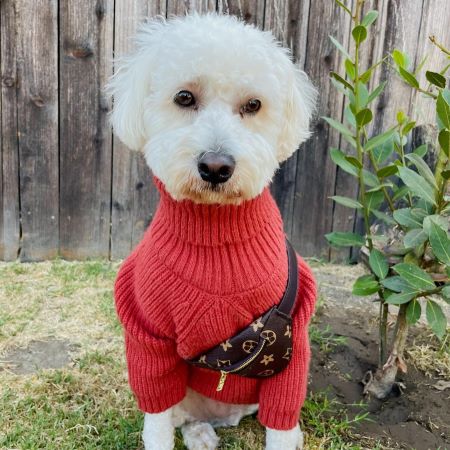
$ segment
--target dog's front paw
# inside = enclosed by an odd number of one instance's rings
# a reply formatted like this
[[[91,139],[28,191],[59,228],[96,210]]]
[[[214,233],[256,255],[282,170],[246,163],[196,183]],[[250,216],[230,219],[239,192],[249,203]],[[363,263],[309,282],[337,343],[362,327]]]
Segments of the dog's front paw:
[[[145,450],[174,450],[174,428],[172,424],[172,413],[171,408],[161,413],[153,414],[146,413],[144,419],[144,429],[142,434]]]
[[[219,441],[219,439],[214,430],[211,424],[204,422],[192,422],[181,427],[184,442],[189,450],[213,450],[217,448]]]
[[[299,425],[290,430],[275,430],[270,428],[266,428],[266,443],[265,450],[303,450],[303,434],[301,430]]]

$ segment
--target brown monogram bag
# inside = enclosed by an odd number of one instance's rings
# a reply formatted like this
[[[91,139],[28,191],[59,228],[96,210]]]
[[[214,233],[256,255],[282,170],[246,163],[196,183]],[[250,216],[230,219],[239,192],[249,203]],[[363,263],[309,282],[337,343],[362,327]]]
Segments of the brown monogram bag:
[[[291,315],[297,295],[298,283],[298,267],[295,251],[289,241],[286,241],[288,260],[288,279],[286,288],[280,303],[273,307],[247,327],[231,338],[200,355],[187,361],[195,366],[220,371],[221,377],[216,391],[221,391],[228,373],[254,378],[268,377],[280,372],[290,363],[292,349],[292,319]]]

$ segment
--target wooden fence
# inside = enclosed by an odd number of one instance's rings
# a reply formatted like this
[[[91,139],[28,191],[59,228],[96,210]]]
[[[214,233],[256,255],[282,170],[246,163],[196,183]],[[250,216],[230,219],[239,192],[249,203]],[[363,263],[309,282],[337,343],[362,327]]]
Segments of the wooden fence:
[[[183,14],[189,11],[218,11],[237,15],[264,29],[271,29],[280,40],[291,48],[296,59],[320,90],[319,115],[342,116],[342,98],[328,82],[329,71],[338,69],[342,61],[328,38],[331,34],[346,45],[350,42],[350,20],[331,0],[0,0],[1,126],[0,189],[0,259],[30,261],[60,256],[70,259],[101,257],[121,258],[128,254],[150,222],[157,200],[149,172],[140,155],[128,151],[112,134],[106,118],[112,102],[100,90],[113,70],[112,57],[126,52],[137,24],[147,16]],[[329,201],[331,195],[354,195],[357,189],[354,181],[336,168],[328,157],[329,146],[340,146],[339,137],[319,118],[315,120],[313,138],[285,164],[276,177],[273,190],[285,220],[286,230],[302,254],[336,258],[349,256],[346,252],[331,253],[323,236],[328,231],[353,229],[355,220],[351,211]],[[408,52],[416,64],[428,53],[430,64],[438,56],[426,37],[435,33],[443,43],[449,44],[450,8],[447,0],[373,0],[370,6],[381,11],[374,37],[366,43],[368,64],[396,47]],[[380,129],[391,121],[394,111],[400,107],[407,113],[418,111],[425,122],[434,116],[429,107],[398,80],[393,80],[379,101],[376,128]],[[380,69],[380,77],[391,79],[388,67]]]

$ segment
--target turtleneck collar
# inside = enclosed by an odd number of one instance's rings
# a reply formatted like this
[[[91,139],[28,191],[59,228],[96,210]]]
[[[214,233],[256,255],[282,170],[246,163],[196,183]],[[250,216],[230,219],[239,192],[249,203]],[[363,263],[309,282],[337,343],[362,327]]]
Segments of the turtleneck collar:
[[[279,230],[283,226],[278,208],[270,193],[269,189],[265,188],[261,194],[252,200],[245,201],[238,205],[200,204],[189,200],[175,201],[166,190],[163,183],[155,177],[154,181],[160,193],[160,201],[156,215],[152,223],[152,228],[157,229],[164,228],[165,233],[169,233],[187,243],[206,246],[215,246],[245,241],[258,234],[270,224],[272,228]]]

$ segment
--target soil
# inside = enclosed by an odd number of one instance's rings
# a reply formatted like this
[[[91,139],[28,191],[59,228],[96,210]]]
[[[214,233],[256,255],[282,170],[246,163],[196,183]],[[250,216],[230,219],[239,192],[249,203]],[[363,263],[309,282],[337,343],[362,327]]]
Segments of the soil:
[[[310,373],[310,391],[315,392],[327,390],[329,395],[348,407],[353,414],[370,411],[369,420],[361,423],[356,427],[356,433],[379,440],[389,448],[400,448],[422,450],[450,449],[450,389],[442,390],[437,389],[439,380],[427,377],[410,365],[407,374],[403,375],[401,381],[406,385],[402,395],[398,389],[385,401],[381,401],[364,397],[361,381],[367,371],[376,367],[377,359],[377,337],[374,326],[374,315],[356,305],[350,312],[345,308],[325,307],[316,319],[320,328],[328,327],[336,335],[346,337],[346,344],[334,348],[328,353],[321,352],[317,346],[313,344],[313,355]],[[354,406],[362,401],[366,403],[366,407]]]
[[[61,368],[67,365],[71,362],[71,356],[70,352],[74,350],[75,346],[68,341],[52,339],[51,338],[47,341],[33,341],[25,348],[16,348],[7,354],[2,358],[0,370],[9,370],[14,373],[19,375],[30,374],[42,369],[56,369]]]

